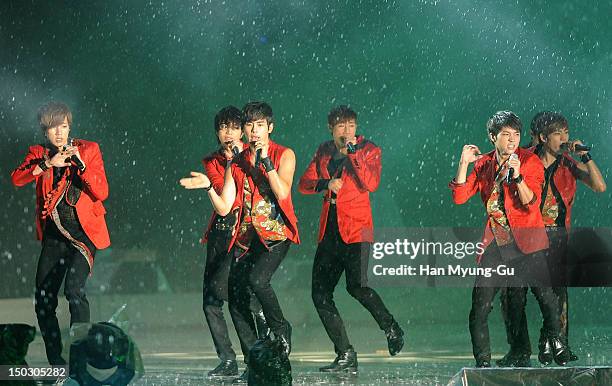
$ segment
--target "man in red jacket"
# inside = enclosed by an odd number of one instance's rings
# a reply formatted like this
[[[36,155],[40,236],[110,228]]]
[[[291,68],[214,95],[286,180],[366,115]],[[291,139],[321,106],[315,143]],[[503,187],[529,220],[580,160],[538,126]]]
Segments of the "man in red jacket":
[[[327,118],[333,140],[321,144],[299,183],[299,191],[304,194],[322,193],[324,198],[320,220],[318,246],[315,256],[312,275],[312,298],[318,313],[337,354],[333,364],[319,368],[323,372],[357,372],[357,353],[350,343],[342,320],[333,300],[333,292],[343,272],[346,276],[348,292],[368,310],[386,335],[390,354],[395,356],[403,347],[403,332],[376,292],[367,286],[367,264],[373,236],[373,225],[369,194],[377,189],[381,172],[381,149],[360,135],[356,136],[357,114],[347,106],[342,105],[331,110]]]
[[[270,283],[272,277],[286,256],[292,243],[299,244],[297,221],[292,203],[291,190],[295,168],[295,154],[291,149],[276,143],[269,138],[275,127],[272,109],[266,102],[248,102],[243,109],[243,131],[250,146],[228,163],[221,195],[217,193],[209,176],[196,174],[189,183],[194,188],[202,188],[206,190],[216,212],[222,216],[234,216],[237,220],[236,230],[229,243],[230,253],[233,257],[229,277],[229,308],[241,345],[245,361],[249,364],[249,352],[255,343],[257,331],[250,309],[250,290],[254,292],[256,298],[261,304],[266,321],[282,351],[282,355],[287,359],[291,351],[291,326],[284,316],[275,292]],[[248,367],[235,382],[246,382],[250,373]]]
[[[69,304],[71,326],[75,323],[87,323],[90,319],[89,303],[85,293],[86,280],[91,271],[96,251],[110,246],[109,236],[104,216],[106,212],[102,203],[108,196],[108,186],[101,153],[97,143],[69,137],[72,115],[68,107],[63,103],[51,102],[40,108],[38,115],[39,122],[47,141],[44,145],[31,146],[27,155],[19,167],[11,173],[14,186],[23,186],[31,182],[36,181],[36,220],[37,238],[42,241],[42,250],[39,258],[36,276],[35,309],[39,325],[44,340],[48,360],[51,365],[65,365],[66,361],[61,357],[62,347],[60,330],[55,312],[58,304],[57,295],[65,277],[64,292]]]
[[[537,125],[532,125],[532,136],[536,136],[535,146],[531,149],[540,159],[545,169],[545,179],[541,197],[540,208],[550,244],[547,254],[547,259],[554,291],[559,303],[560,336],[568,348],[570,362],[579,359],[569,348],[568,339],[568,323],[567,258],[566,254],[569,230],[571,226],[571,215],[577,187],[577,180],[580,180],[592,190],[600,193],[606,191],[606,185],[599,169],[588,151],[576,150],[576,145],[583,145],[579,140],[569,141],[569,125],[567,119],[560,113],[547,111],[536,114]],[[502,308],[505,321],[510,313],[522,315],[520,330],[509,329],[510,339],[514,346],[522,349],[517,352],[511,351],[503,358],[496,363],[501,366],[515,366],[520,359],[530,357],[531,351],[525,309],[511,309],[503,301]],[[539,340],[539,359],[544,365],[552,362],[552,347],[543,333]],[[580,157],[580,164],[567,153],[573,152]],[[526,295],[525,289],[522,296]]]
[[[203,282],[203,308],[217,354],[221,362],[217,367],[207,373],[209,377],[225,377],[238,375],[238,367],[222,308],[224,301],[228,301],[228,282],[232,256],[228,251],[230,241],[235,230],[237,219],[235,215],[219,216],[214,210],[202,241],[207,243],[207,254]],[[181,179],[180,184],[188,189],[203,188],[196,183],[207,175],[214,190],[220,195],[223,189],[226,166],[236,156],[247,147],[242,141],[242,112],[235,106],[226,106],[217,113],[214,120],[215,131],[220,148],[206,156],[202,161],[206,174],[191,171],[191,177]],[[250,303],[252,312],[256,322],[258,336],[263,338],[268,332],[268,327],[260,304],[252,294]]]
[[[544,332],[554,348],[554,359],[561,365],[567,362],[567,350],[559,338],[558,303],[551,288],[543,285],[550,285],[545,255],[539,252],[548,248],[548,240],[539,208],[542,185],[544,178],[542,164],[534,154],[519,147],[521,126],[520,119],[510,111],[499,111],[487,123],[488,136],[495,149],[483,156],[476,145],[464,145],[455,179],[449,184],[455,204],[462,204],[479,191],[486,209],[487,221],[483,241],[486,250],[477,260],[479,266],[494,269],[503,264],[513,267],[517,276],[512,280],[494,275],[490,277],[477,276],[472,293],[472,308],[470,312],[469,323],[474,355],[477,367],[490,367],[491,356],[488,323],[488,317],[493,299],[501,287],[508,287],[507,294],[510,307],[522,307],[518,303],[524,300],[522,287],[530,285],[538,301],[544,320]],[[513,314],[508,316],[509,329],[519,329],[521,315]],[[469,163],[475,163],[473,171],[467,176]]]

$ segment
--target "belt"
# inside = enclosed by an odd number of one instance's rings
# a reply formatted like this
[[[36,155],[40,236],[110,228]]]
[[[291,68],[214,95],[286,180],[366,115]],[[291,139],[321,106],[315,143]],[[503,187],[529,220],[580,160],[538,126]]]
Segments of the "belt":
[[[232,225],[230,225],[222,223],[216,223],[214,227],[215,227],[216,230],[220,230],[224,231],[229,230],[231,230],[235,227]]]
[[[565,227],[557,226],[546,226],[545,228],[547,232],[556,232],[564,230],[566,230],[566,228]]]
[[[336,203],[336,198],[331,198],[325,197],[324,200],[325,201],[335,205]]]

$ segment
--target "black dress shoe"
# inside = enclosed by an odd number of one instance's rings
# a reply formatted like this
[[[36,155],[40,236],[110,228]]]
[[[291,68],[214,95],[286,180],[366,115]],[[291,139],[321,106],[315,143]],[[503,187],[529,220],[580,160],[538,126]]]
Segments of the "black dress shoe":
[[[248,384],[249,370],[248,366],[247,366],[244,371],[240,376],[240,377],[235,378],[232,382],[232,384]]]
[[[223,377],[238,376],[238,366],[236,360],[223,360],[218,366],[212,370],[208,372],[208,377]]]
[[[351,346],[347,351],[339,353],[333,362],[329,365],[319,368],[319,372],[333,372],[358,373],[358,367],[357,354]]]
[[[479,368],[490,368],[491,366],[491,364],[489,360],[477,360],[476,363],[476,367]]]
[[[497,366],[502,367],[531,367],[530,354],[522,353],[515,353],[511,351],[502,358],[496,361]]]
[[[404,340],[403,338],[404,332],[395,320],[392,325],[385,330],[386,335],[388,344],[388,348],[390,355],[394,356],[400,352],[404,345]]]
[[[286,323],[285,332],[282,334],[278,336],[278,339],[282,349],[281,354],[285,356],[286,357],[288,357],[291,351],[291,339],[292,329],[291,325],[287,322]]]
[[[538,347],[539,347],[539,351],[538,358],[539,362],[546,366],[547,365],[551,364],[553,361],[553,350],[551,344],[550,339],[543,339],[545,340],[540,340]]]
[[[554,360],[559,366],[565,366],[570,358],[569,351],[566,345],[562,341],[559,337],[554,337],[549,339],[552,349]]]

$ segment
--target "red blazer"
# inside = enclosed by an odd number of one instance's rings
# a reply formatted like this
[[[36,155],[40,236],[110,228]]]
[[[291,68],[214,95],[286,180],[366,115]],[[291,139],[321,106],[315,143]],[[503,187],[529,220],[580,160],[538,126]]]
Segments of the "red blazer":
[[[106,211],[102,203],[108,196],[108,186],[101,152],[98,143],[79,139],[74,141],[86,166],[85,172],[78,174],[83,182],[84,189],[75,206],[80,224],[87,235],[97,249],[104,249],[110,245],[110,239],[104,215]],[[18,168],[11,173],[12,181],[15,186],[20,187],[36,180],[36,219],[37,239],[42,240],[44,220],[43,215],[45,209],[45,197],[52,191],[53,179],[53,167],[35,177],[32,173],[45,154],[50,151],[41,145],[35,145],[30,147],[25,159]]]
[[[566,153],[564,153],[558,167],[553,176],[553,180],[555,185],[558,190],[566,209],[565,224],[566,229],[569,231],[571,224],[571,211],[574,203],[577,186],[576,181],[578,179],[577,168],[577,162]],[[535,153],[535,147],[527,149]]]
[[[548,240],[539,207],[540,207],[542,187],[544,180],[544,168],[538,157],[528,150],[518,148],[516,152],[521,163],[520,172],[525,182],[534,194],[534,199],[527,205],[521,204],[515,184],[503,184],[505,212],[517,246],[523,253],[527,254],[548,248]],[[493,187],[496,164],[495,151],[486,154],[476,162],[472,171],[467,178],[465,183],[459,184],[453,180],[449,185],[452,192],[453,201],[457,204],[462,204],[479,191],[485,207]],[[483,239],[485,249],[494,239],[488,216]],[[478,263],[481,256],[477,256]]]
[[[236,197],[231,210],[233,213],[238,208],[238,220],[237,229],[242,219],[242,213],[244,194],[244,178],[252,179],[248,172],[252,167],[250,163],[251,149],[247,147],[241,154],[234,158],[231,167],[231,171],[236,184]],[[284,200],[277,200],[280,210],[282,216],[289,233],[286,238],[297,244],[300,243],[297,224],[297,218],[292,204],[291,191]],[[282,155],[287,148],[272,141],[269,141],[268,156],[272,162],[275,169],[278,169]],[[239,232],[235,232],[229,246],[228,251],[232,247]],[[260,170],[265,173],[264,167],[262,163]]]
[[[341,238],[345,243],[368,242],[373,242],[373,221],[369,194],[377,189],[380,181],[381,171],[381,149],[372,142],[367,140],[362,136],[357,136],[357,152],[348,156],[349,163],[345,164],[341,179],[343,184],[336,197],[336,205],[338,225]],[[317,194],[316,187],[320,179],[331,179],[327,167],[336,149],[332,140],[320,145],[313,158],[300,180],[299,185],[299,191],[304,194]],[[331,196],[331,191],[327,190],[324,198],[320,218],[318,242],[322,240],[324,235],[330,204],[328,200]]]
[[[205,172],[217,194],[221,195],[224,186],[225,170],[228,159],[223,155],[220,149],[219,149],[204,157],[202,161],[205,171]],[[201,240],[202,244],[208,242],[208,236],[214,222],[218,214],[213,210],[206,230]],[[249,143],[243,143],[243,150],[249,147]]]
[[[218,150],[209,154],[203,158],[202,162],[205,172],[217,194],[221,194],[224,184],[224,178],[225,168],[227,161],[226,157]],[[201,242],[204,243],[208,241],[208,235],[217,216],[217,214],[213,209],[209,222],[202,239]]]

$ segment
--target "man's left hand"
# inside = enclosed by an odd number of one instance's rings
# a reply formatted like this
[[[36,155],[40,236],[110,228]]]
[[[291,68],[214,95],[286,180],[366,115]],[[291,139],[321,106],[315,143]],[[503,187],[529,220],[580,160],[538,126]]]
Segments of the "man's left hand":
[[[588,153],[588,151],[576,151],[575,149],[576,145],[583,145],[582,141],[580,140],[574,140],[568,142],[568,148],[569,148],[571,152],[575,153],[577,156],[581,156]]]

